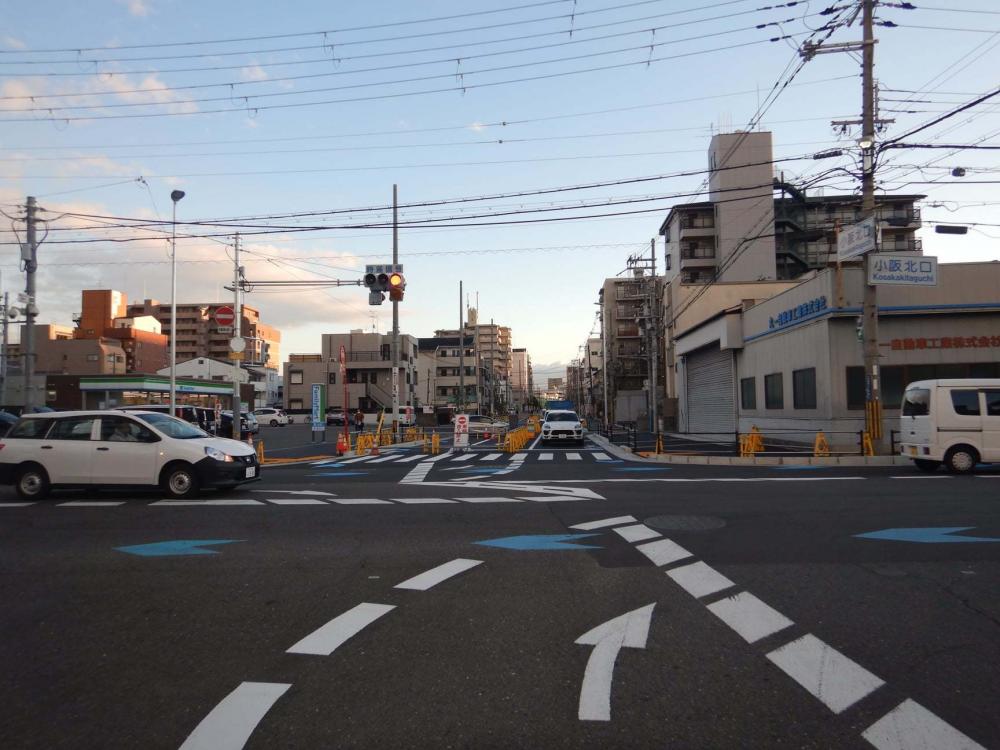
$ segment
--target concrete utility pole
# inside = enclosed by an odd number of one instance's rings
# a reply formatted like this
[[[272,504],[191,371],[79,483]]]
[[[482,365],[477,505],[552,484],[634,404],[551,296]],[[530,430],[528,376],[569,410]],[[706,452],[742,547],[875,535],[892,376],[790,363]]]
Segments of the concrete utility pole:
[[[3,301],[2,342],[2,352],[0,352],[0,386],[0,406],[6,405],[7,401],[8,356],[8,351],[9,337],[8,333],[9,327],[9,293],[4,292]]]
[[[603,411],[602,420],[606,430],[610,430],[610,417],[608,399],[608,353],[605,322],[604,305],[599,303],[601,307],[600,316],[601,327],[600,332],[602,344],[602,374],[603,396]]]
[[[651,274],[649,298],[649,321],[652,338],[651,345],[650,390],[650,398],[651,432],[659,431],[657,394],[658,366],[659,312],[657,298],[656,255],[655,238],[653,238],[650,245],[651,255]]]
[[[176,310],[177,304],[177,269],[176,246],[176,219],[177,203],[185,196],[185,192],[180,190],[171,191],[172,209],[171,260],[171,311],[170,318],[171,322],[170,335],[170,376],[169,397],[170,411],[171,415],[176,416],[176,356],[177,322]]]
[[[862,81],[863,85],[861,146],[863,163],[862,182],[862,219],[873,217],[875,213],[875,183],[874,164],[875,144],[874,41],[873,26],[874,0],[862,0],[863,41],[862,52]],[[866,379],[866,429],[873,442],[878,442],[882,437],[882,414],[878,343],[878,316],[877,287],[869,282],[869,270],[872,252],[864,256],[863,337],[863,350]]]
[[[398,438],[399,424],[399,321],[399,301],[392,300],[392,314],[393,320],[391,350],[392,366],[392,426],[393,432]],[[399,263],[398,252],[397,185],[393,184],[393,265],[395,266]]]
[[[240,235],[236,232],[234,240],[234,315],[233,338],[237,339],[241,337],[241,320],[242,316],[241,301]],[[241,359],[233,358],[233,408],[232,431],[233,439],[237,440],[241,439],[241,398],[240,391]],[[237,352],[231,352],[234,357]]]
[[[27,298],[25,305],[26,326],[23,347],[24,398],[24,413],[31,413],[35,405],[34,376],[36,354],[35,349],[35,322],[38,311],[36,303],[37,237],[36,198],[28,195],[26,203],[26,247],[21,249],[24,262],[26,275],[25,293]]]
[[[464,412],[465,401],[464,360],[464,305],[463,282],[460,280],[460,303],[459,310],[460,314],[458,332],[459,354],[459,394],[456,400],[457,413]]]

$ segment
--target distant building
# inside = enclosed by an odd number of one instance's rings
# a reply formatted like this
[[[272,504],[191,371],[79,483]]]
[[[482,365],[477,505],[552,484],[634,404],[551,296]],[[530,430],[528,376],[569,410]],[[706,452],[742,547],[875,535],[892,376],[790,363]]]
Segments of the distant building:
[[[277,384],[278,377],[275,369],[241,365],[238,371],[239,383],[244,384],[251,384],[255,393],[251,408],[259,408],[272,405],[280,402]],[[176,375],[183,378],[216,382],[232,383],[234,376],[234,366],[231,360],[224,361],[208,358],[197,358],[176,364]],[[167,366],[158,371],[159,375],[169,376],[171,367]]]
[[[479,396],[481,392],[477,378],[476,360],[473,335],[464,336],[463,342],[465,350],[463,355],[456,331],[456,336],[437,336],[418,339],[418,352],[417,369],[422,382],[416,393],[420,405],[432,407],[435,412],[461,409],[475,413],[481,412]],[[460,391],[464,383],[464,397]]]
[[[478,309],[470,307],[467,312],[467,318],[462,335],[473,338],[473,350],[470,365],[475,371],[474,384],[478,391],[472,402],[477,404],[480,412],[499,413],[506,411],[512,399],[512,385],[513,359],[511,343],[511,328],[490,322],[485,323],[478,320]],[[435,338],[458,338],[460,332],[456,329],[441,329],[435,331]]]
[[[512,392],[512,400],[515,409],[522,410],[532,401],[534,392],[533,372],[531,358],[526,348],[514,348],[512,352],[512,370],[511,374]]]
[[[168,341],[156,319],[149,316],[129,316],[126,294],[115,290],[83,290],[81,311],[74,334],[74,339],[81,340],[106,338],[117,340],[124,352],[125,364],[121,372],[155,373],[158,369],[168,364]],[[69,370],[74,374],[85,374]]]

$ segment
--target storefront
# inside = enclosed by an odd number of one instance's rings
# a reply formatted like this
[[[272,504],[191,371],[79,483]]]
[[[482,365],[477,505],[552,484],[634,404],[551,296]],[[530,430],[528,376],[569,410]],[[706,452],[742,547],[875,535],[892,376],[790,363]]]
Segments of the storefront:
[[[852,267],[839,273],[831,268],[766,301],[727,310],[676,337],[681,430],[687,432],[748,432],[753,425],[765,433],[783,433],[802,442],[822,429],[835,445],[856,445],[864,423],[865,384],[862,345],[857,329],[863,292],[862,271]],[[1000,377],[1000,263],[941,264],[937,286],[879,286],[879,346],[885,435],[895,428],[904,385],[915,380],[937,378]]]
[[[48,404],[57,408],[86,409],[113,408],[126,405],[169,403],[170,377],[143,375],[126,375],[124,376],[80,377],[76,403]],[[232,404],[233,386],[230,382],[177,378],[176,383],[177,403],[212,406],[218,401],[228,410]],[[252,403],[253,395],[253,384],[241,384],[241,398]]]

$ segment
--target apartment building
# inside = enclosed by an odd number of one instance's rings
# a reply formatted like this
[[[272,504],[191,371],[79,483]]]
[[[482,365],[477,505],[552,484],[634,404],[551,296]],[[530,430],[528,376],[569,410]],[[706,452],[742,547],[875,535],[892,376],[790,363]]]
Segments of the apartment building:
[[[154,373],[169,363],[168,354],[169,338],[163,334],[160,323],[155,317],[147,315],[128,315],[127,295],[116,290],[83,290],[81,294],[81,313],[75,318],[76,326],[72,335],[78,340],[99,339],[112,339],[117,341],[124,352],[125,364],[123,372],[132,373]]]
[[[418,368],[423,384],[417,391],[422,405],[432,407],[434,411],[463,410],[478,414],[481,410],[480,395],[484,393],[477,375],[475,340],[473,335],[465,336],[460,345],[459,336],[432,336],[418,339]],[[480,370],[478,377],[484,375]],[[461,348],[464,344],[464,354]]]
[[[513,348],[512,353],[512,370],[511,374],[512,396],[512,402],[513,408],[519,411],[523,409],[532,402],[534,393],[534,385],[531,358],[526,348]]]

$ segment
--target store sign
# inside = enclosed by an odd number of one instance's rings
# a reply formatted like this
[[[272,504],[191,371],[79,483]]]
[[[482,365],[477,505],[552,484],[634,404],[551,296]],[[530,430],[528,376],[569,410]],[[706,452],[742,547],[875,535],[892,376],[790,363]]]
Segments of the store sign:
[[[963,336],[928,338],[923,337],[917,338],[897,338],[890,341],[890,348],[894,351],[940,349],[987,348],[1000,348],[1000,334],[991,336]]]
[[[868,283],[875,285],[913,285],[936,286],[938,282],[938,266],[936,257],[924,256],[917,256],[910,254],[879,253],[871,256],[869,260],[869,272]]]
[[[875,249],[876,243],[877,230],[874,217],[870,217],[839,232],[837,238],[837,261],[845,261],[862,255]]]
[[[769,318],[769,329],[775,329],[784,327],[798,321],[812,316],[828,309],[827,300],[826,296],[821,296],[784,311],[775,316]]]
[[[315,432],[324,431],[326,426],[325,413],[325,388],[323,384],[315,383],[311,385],[311,394],[312,398],[311,407],[311,415],[312,430]]]

